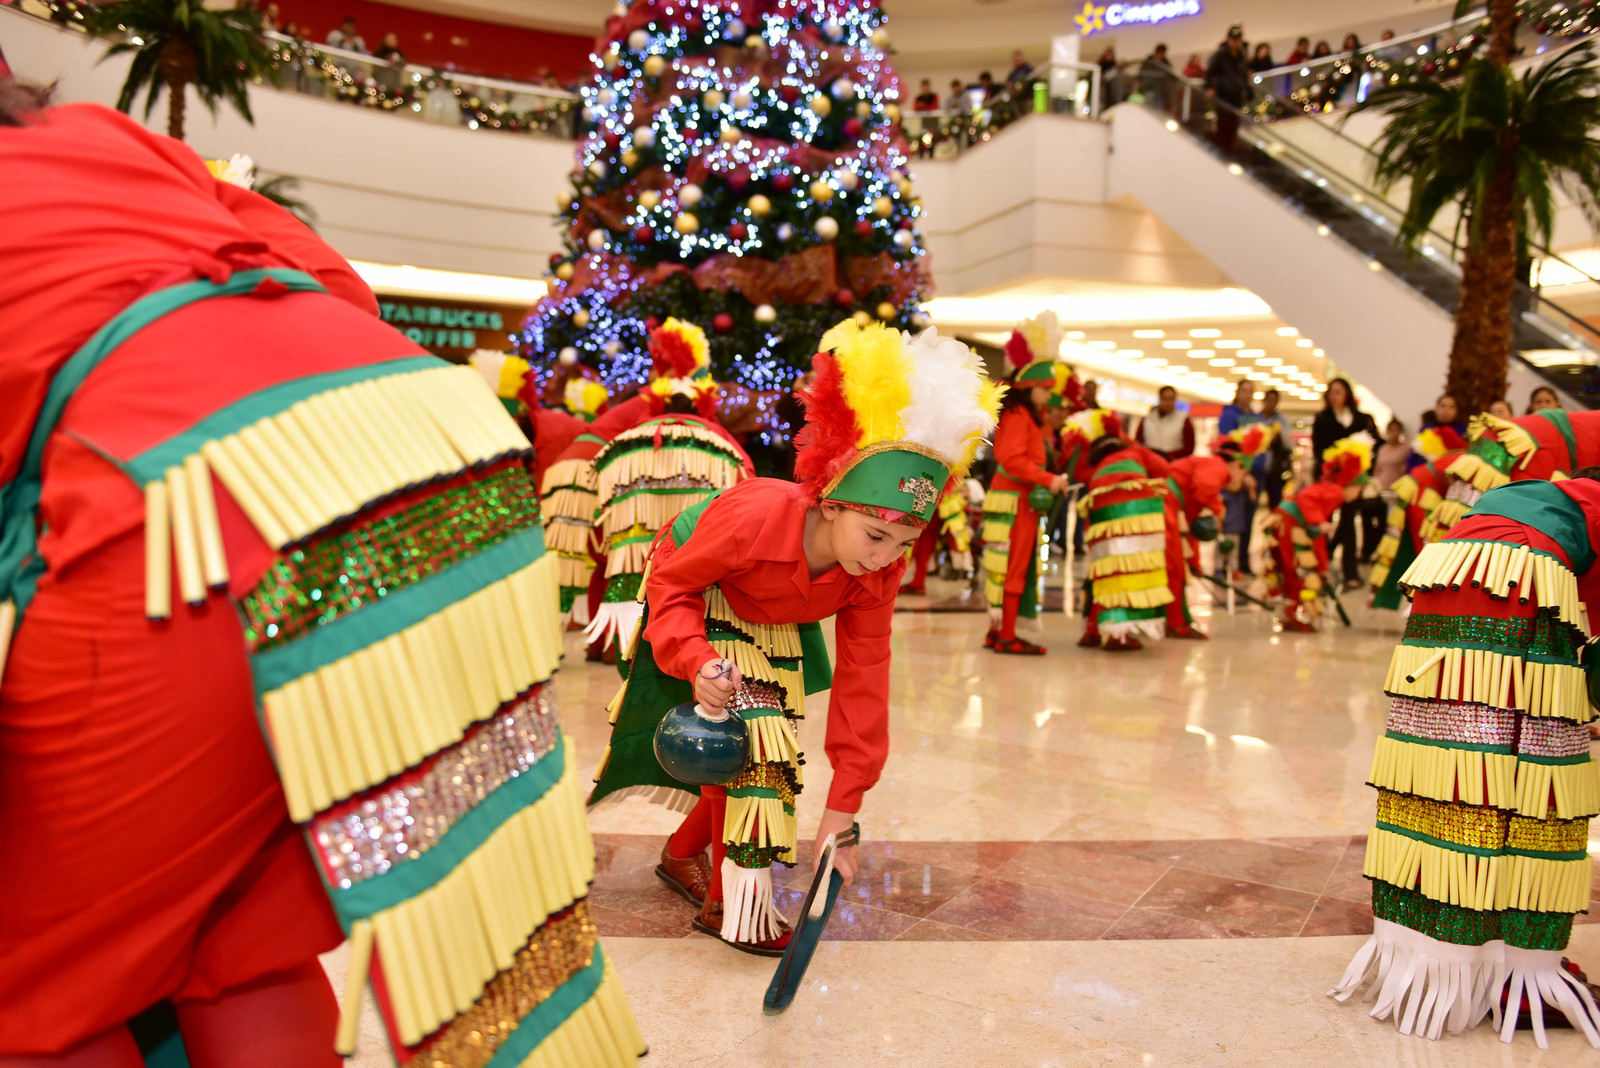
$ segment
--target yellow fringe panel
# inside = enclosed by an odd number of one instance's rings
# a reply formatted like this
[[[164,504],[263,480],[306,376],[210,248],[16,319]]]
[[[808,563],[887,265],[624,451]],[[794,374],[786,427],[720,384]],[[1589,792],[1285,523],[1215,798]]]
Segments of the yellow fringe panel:
[[[468,727],[555,671],[562,652],[555,557],[548,554],[533,564],[390,637],[273,690],[262,697],[263,714],[293,819],[302,823],[334,802],[386,779],[461,738]]]
[[[576,525],[592,525],[599,513],[599,496],[592,490],[564,486],[548,492],[541,499],[541,511],[544,515],[547,523],[559,519],[566,520]]]
[[[632,1068],[647,1049],[611,964],[608,959],[602,982],[595,995],[567,1018],[521,1063],[520,1068]]]
[[[1165,517],[1163,513],[1128,516],[1090,524],[1084,536],[1091,541],[1104,537],[1163,532],[1165,528]]]
[[[784,716],[770,715],[753,718],[746,716],[745,721],[749,732],[750,760],[756,763],[797,763],[800,755],[797,736],[793,724]]]
[[[986,551],[1004,552],[1003,549],[987,549],[990,545],[1009,546],[1010,532],[1014,524],[1012,520],[1002,520],[990,519],[983,523],[981,532],[986,546]]]
[[[610,500],[619,488],[643,479],[669,480],[685,476],[721,489],[733,485],[742,476],[742,460],[726,440],[700,426],[688,424],[671,424],[661,427],[646,425],[621,434],[594,458],[597,490],[602,500]],[[662,446],[654,449],[620,448],[659,431],[662,435]],[[701,448],[673,447],[684,438],[690,438],[719,455],[714,455]]]
[[[1525,466],[1538,447],[1537,442],[1529,432],[1519,424],[1485,413],[1481,413],[1469,419],[1468,440],[1475,441],[1491,431],[1495,432],[1495,440],[1520,461],[1519,466]]]
[[[1545,554],[1533,552],[1528,546],[1472,541],[1445,541],[1426,544],[1399,581],[1407,591],[1457,589],[1467,586],[1485,589],[1493,598],[1508,599],[1515,593],[1520,603],[1536,603],[1542,609],[1552,609],[1561,621],[1579,627],[1581,603],[1576,578],[1564,564]]]
[[[1154,571],[1164,567],[1165,557],[1164,552],[1140,552],[1114,556],[1103,557],[1092,562],[1089,569],[1089,576],[1093,578],[1124,573]]]
[[[200,448],[204,468],[190,458],[167,472],[163,492],[183,486],[182,500],[168,502],[183,515],[178,550],[188,556],[191,540],[200,553],[207,584],[216,587],[226,582],[206,468],[215,473],[265,540],[280,550],[392,493],[529,446],[516,424],[473,368],[462,366],[401,373],[327,391]],[[192,559],[179,558],[184,578]]]
[[[599,518],[607,537],[638,527],[654,532],[668,526],[684,510],[715,491],[715,487],[707,486],[699,493],[636,493],[613,503],[603,509]]]
[[[1454,459],[1447,469],[1447,474],[1469,483],[1479,490],[1484,491],[1509,483],[1510,478],[1479,457],[1468,454],[1464,454]]]
[[[1516,795],[1515,809],[1522,815],[1542,820],[1550,818],[1553,797],[1554,816],[1561,820],[1600,815],[1600,774],[1592,757],[1580,764],[1551,765],[1522,761],[1517,766]]]
[[[1015,515],[1018,509],[1020,496],[1016,491],[998,490],[989,490],[985,497],[983,505],[984,512],[997,515]]]
[[[575,489],[580,491],[597,492],[597,479],[592,459],[574,458],[555,462],[546,469],[540,490],[542,496],[547,496],[553,492],[563,489]]]
[[[782,798],[730,796],[726,800],[726,817],[723,832],[725,842],[746,842],[762,847],[777,847],[783,849],[791,860],[796,845],[797,819],[785,812]]]
[[[586,553],[579,557],[575,554],[558,553],[558,581],[561,586],[571,588],[585,588],[589,585],[595,566],[593,560]]]
[[[1146,590],[1158,587],[1166,588],[1167,580],[1164,568],[1133,573],[1116,574],[1097,580],[1094,585],[1096,594],[1112,594]]]
[[[1445,802],[1459,801],[1464,804],[1511,810],[1516,808],[1516,781],[1518,762],[1515,754],[1499,754],[1430,745],[1381,736],[1375,747],[1369,782],[1376,787]]]
[[[1409,506],[1415,503],[1419,488],[1418,484],[1412,475],[1403,475],[1389,487],[1403,505]]]
[[[1475,703],[1587,724],[1596,712],[1589,704],[1585,671],[1577,666],[1539,662],[1487,650],[1446,647],[1435,648],[1400,645],[1393,652],[1383,689],[1392,695]]]
[[[145,615],[154,621],[168,619],[171,615],[171,571],[170,522],[168,510],[168,488],[166,482],[152,481],[145,486],[145,501],[146,505],[145,530],[146,567],[145,586],[146,596]]]
[[[1085,515],[1092,506],[1093,501],[1103,495],[1145,488],[1154,488],[1164,492],[1170,492],[1166,478],[1131,477],[1114,483],[1105,484],[1087,492],[1079,502],[1078,507]]]
[[[1156,588],[1115,593],[1103,593],[1100,589],[1100,582],[1094,583],[1094,602],[1103,607],[1157,608],[1173,602],[1174,598],[1172,592],[1164,583]]]
[[[712,586],[704,592],[708,619],[727,625],[747,635],[766,655],[784,658],[796,658],[802,656],[803,651],[797,627],[793,624],[776,624],[754,623],[742,619],[735,613],[718,587]]]
[[[1382,828],[1373,828],[1368,837],[1363,874],[1397,886],[1419,889],[1422,894],[1437,901],[1481,911],[1515,909],[1533,911],[1575,913],[1588,908],[1591,863],[1589,859],[1555,860],[1515,855],[1483,857],[1426,842]]]
[[[518,951],[547,919],[585,896],[594,874],[593,845],[586,825],[574,760],[569,758],[562,779],[536,802],[514,814],[433,888],[371,917],[375,942],[402,1041],[411,1046],[450,1018],[470,1008],[495,974],[511,966]]]

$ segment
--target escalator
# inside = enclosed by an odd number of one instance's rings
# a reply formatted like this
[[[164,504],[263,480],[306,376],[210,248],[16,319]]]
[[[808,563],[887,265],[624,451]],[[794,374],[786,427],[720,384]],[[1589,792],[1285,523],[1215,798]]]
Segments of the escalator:
[[[1131,103],[1113,109],[1111,192],[1136,198],[1237,281],[1255,291],[1289,321],[1328,340],[1327,349],[1342,367],[1378,392],[1411,399],[1432,394],[1411,381],[1441,383],[1459,291],[1459,250],[1449,236],[1430,232],[1418,253],[1409,253],[1395,242],[1403,207],[1371,189],[1365,176],[1341,173],[1292,140],[1234,110],[1240,122],[1238,148],[1225,153],[1198,123],[1182,123],[1182,106],[1169,112]],[[1514,299],[1512,392],[1523,396],[1532,384],[1549,383],[1586,408],[1600,406],[1600,331],[1519,281]],[[1197,198],[1161,190],[1164,183],[1214,190],[1211,212],[1231,212],[1237,224],[1219,239],[1215,217],[1207,218]],[[1150,101],[1202,101],[1201,88],[1175,75],[1173,92],[1151,95]],[[1301,291],[1322,281],[1337,307],[1319,308]],[[1367,159],[1371,152],[1321,123],[1325,136],[1340,137]],[[1582,276],[1579,270],[1542,249],[1538,253]],[[1285,245],[1299,249],[1293,263],[1279,254]],[[1397,299],[1395,282],[1410,294],[1410,300]],[[1406,337],[1402,344],[1384,336],[1398,330]],[[1386,379],[1397,387],[1391,391],[1379,387]],[[1218,101],[1208,106],[1233,111]]]

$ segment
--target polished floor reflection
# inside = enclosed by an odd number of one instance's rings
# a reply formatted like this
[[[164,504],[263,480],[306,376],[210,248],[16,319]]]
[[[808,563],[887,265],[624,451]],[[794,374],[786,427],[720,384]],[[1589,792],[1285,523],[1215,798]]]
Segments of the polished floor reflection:
[[[737,953],[689,929],[691,909],[651,874],[662,839],[679,817],[637,800],[591,812],[600,865],[591,899],[604,935],[659,1067],[883,1064],[945,1066],[1150,1065],[1563,1065],[1600,1058],[1577,1034],[1557,1030],[1542,1053],[1525,1033],[1507,1047],[1486,1029],[1441,1043],[1409,1038],[1324,995],[1372,925],[1360,855],[1374,800],[1364,781],[1385,708],[1379,687],[1400,619],[1353,608],[1354,626],[1309,635],[1280,633],[1259,609],[1206,617],[1210,642],[1164,642],[1122,656],[1075,648],[1081,620],[1045,616],[1045,658],[1001,657],[981,649],[984,614],[917,610],[896,614],[891,760],[860,817],[866,842],[862,875],[846,894],[791,1011],[765,1019],[759,1005],[774,962]],[[616,687],[615,669],[586,664],[572,636],[559,682],[564,720],[586,765],[597,761],[608,734],[603,707]],[[826,704],[813,698],[801,741],[815,752],[799,807],[802,835],[814,830],[828,775],[820,744]],[[1600,970],[1600,925],[1581,925],[1570,954],[1593,973]],[[783,876],[782,907],[796,912],[809,859]],[[904,607],[947,606],[957,587],[930,583],[930,595]],[[388,1063],[369,1040],[358,1065]]]

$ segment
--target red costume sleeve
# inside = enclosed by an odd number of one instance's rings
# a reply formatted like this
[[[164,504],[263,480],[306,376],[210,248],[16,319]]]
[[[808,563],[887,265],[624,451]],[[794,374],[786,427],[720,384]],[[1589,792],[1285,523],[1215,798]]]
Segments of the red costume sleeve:
[[[1317,482],[1307,487],[1295,496],[1294,500],[1309,525],[1318,525],[1328,521],[1343,502],[1343,488],[1335,483]]]
[[[1220,494],[1227,481],[1227,470],[1225,462],[1216,457],[1188,457],[1172,465],[1172,475],[1179,483],[1185,495],[1186,515],[1191,521],[1207,510],[1219,518],[1223,515],[1225,508]]]
[[[845,813],[859,812],[864,793],[877,782],[888,754],[890,638],[894,608],[899,585],[897,574],[881,600],[843,609],[836,616],[835,630],[837,654],[824,747],[834,773],[826,807]],[[904,561],[896,565],[903,573]]]
[[[1172,473],[1172,466],[1160,453],[1141,444],[1134,443],[1127,451],[1132,452],[1137,459],[1147,471],[1149,477],[1160,479],[1169,477]]]
[[[1009,410],[1003,415],[996,434],[994,451],[997,462],[1011,478],[1050,488],[1055,478],[1032,454],[1043,454],[1043,436],[1040,428],[1026,411],[1018,407]]]
[[[644,587],[650,616],[644,632],[659,668],[668,675],[691,681],[705,663],[720,657],[706,639],[704,590],[732,573],[730,562],[744,557],[744,550],[736,544],[730,524],[710,522],[715,505],[709,507],[696,529],[696,535],[680,547],[673,543],[669,527],[652,559],[650,573]]]

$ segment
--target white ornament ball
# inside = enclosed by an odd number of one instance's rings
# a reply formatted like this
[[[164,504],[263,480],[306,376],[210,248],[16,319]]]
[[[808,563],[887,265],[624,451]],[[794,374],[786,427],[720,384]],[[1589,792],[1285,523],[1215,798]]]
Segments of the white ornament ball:
[[[606,241],[606,231],[597,229],[591,231],[588,235],[586,241],[588,248],[592,251],[598,252],[604,249]]]
[[[591,106],[585,106],[582,110],[582,116],[587,123],[596,123],[599,113]]]
[[[790,240],[794,237],[796,231],[794,226],[787,222],[783,222],[776,229],[776,235],[780,241],[786,242]]]
[[[732,39],[745,37],[747,33],[747,28],[745,24],[742,20],[736,18],[729,21],[724,28],[725,37]]]
[[[769,304],[761,304],[756,307],[753,312],[754,321],[761,323],[771,323],[775,321],[777,316],[775,308]]]
[[[629,47],[635,51],[643,51],[648,45],[650,41],[650,35],[643,27],[632,32],[629,37],[628,42]]]
[[[640,208],[646,210],[654,209],[660,201],[660,194],[654,190],[645,190],[638,194],[637,202]]]
[[[830,241],[837,237],[839,230],[839,223],[830,216],[821,216],[814,225],[815,233],[824,240]]]
[[[840,40],[843,34],[843,28],[838,21],[830,19],[826,22],[822,28],[824,36],[831,41],[836,41]]]
[[[893,208],[893,203],[891,199],[885,196],[880,196],[874,200],[873,205],[874,213],[880,217],[886,218],[892,214]]]
[[[557,203],[560,210],[564,211],[570,208],[574,201],[574,195],[571,190],[562,190],[557,197]]]
[[[831,94],[835,99],[844,100],[854,95],[856,86],[848,79],[842,77],[835,80],[831,87]]]
[[[748,201],[748,207],[752,214],[758,217],[766,216],[770,211],[772,206],[769,198],[762,194],[753,194]]]
[[[605,354],[612,357],[616,356],[620,351],[620,343],[616,340],[611,340],[606,343],[604,347]]]
[[[572,315],[571,320],[574,327],[581,329],[586,327],[591,319],[588,311],[583,309],[578,309]]]
[[[819,117],[827,117],[830,113],[832,109],[832,105],[827,96],[818,93],[809,100],[808,105],[811,111]]]
[[[680,191],[678,197],[680,204],[685,207],[691,208],[700,203],[703,198],[703,191],[698,185],[691,183],[685,185]]]
[[[601,104],[607,106],[615,104],[617,97],[615,90],[608,87],[599,90],[596,97],[597,101]]]
[[[720,136],[720,140],[725,144],[733,145],[743,138],[743,132],[737,127],[729,125],[723,127]]]
[[[841,170],[836,173],[835,178],[841,188],[847,191],[854,191],[857,187],[859,183],[858,177],[853,171],[845,170]]]
[[[674,221],[674,228],[679,234],[689,235],[699,231],[699,222],[697,217],[690,213],[685,212],[679,214]]]
[[[665,71],[667,64],[665,58],[657,54],[652,54],[646,58],[642,66],[642,70],[647,77],[657,78]]]
[[[656,145],[656,135],[652,126],[640,126],[633,131],[633,142],[636,148],[648,149]]]
[[[603,178],[606,176],[608,169],[604,161],[596,159],[588,168],[590,174],[597,178]]]
[[[578,360],[579,352],[574,346],[568,346],[561,349],[558,354],[558,359],[561,364],[569,366],[575,364]]]
[[[914,240],[913,232],[909,230],[897,230],[892,238],[893,242],[898,248],[905,249],[909,249],[913,246]]]
[[[735,109],[742,110],[747,110],[753,106],[753,99],[748,92],[741,91],[733,96],[732,101],[732,105]]]
[[[720,108],[725,101],[725,95],[722,91],[715,89],[710,89],[705,92],[702,97],[702,103],[708,109],[714,110]]]
[[[809,185],[809,194],[813,200],[824,203],[831,201],[834,191],[825,181],[818,179]]]

